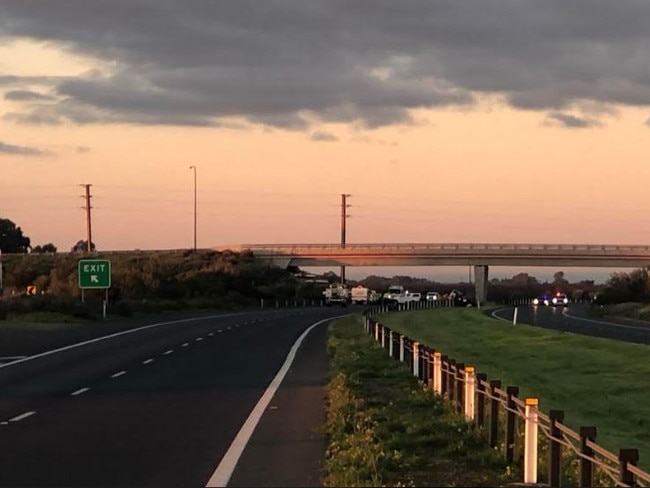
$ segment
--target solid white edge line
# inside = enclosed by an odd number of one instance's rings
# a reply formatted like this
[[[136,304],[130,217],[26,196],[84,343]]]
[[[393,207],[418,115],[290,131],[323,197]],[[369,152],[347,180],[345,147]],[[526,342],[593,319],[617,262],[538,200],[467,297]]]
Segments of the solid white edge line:
[[[50,355],[90,344],[119,336],[133,333],[148,329],[167,325],[190,322],[211,319],[235,316],[244,314],[244,312],[240,313],[224,314],[206,316],[163,322],[156,323],[103,336],[78,343],[73,344],[52,350],[25,357],[9,363],[0,364],[0,369]]]
[[[619,324],[611,322],[602,321],[591,319],[584,318],[572,315],[568,313],[566,309],[562,312],[566,317],[577,320],[587,322],[609,326],[613,327],[617,327],[638,330],[650,332],[650,327],[630,326],[632,325]]]
[[[71,393],[71,396],[76,396],[84,393],[90,389],[87,387],[83,387],[85,388],[81,388]]]
[[[503,321],[512,322],[512,319],[508,319],[500,316],[496,314],[499,312],[510,310],[512,309],[510,308],[501,308],[494,311],[493,311],[491,315],[496,319],[502,320]]]
[[[36,413],[36,411],[31,411],[27,412],[17,416],[10,419],[9,418],[9,422],[16,422],[24,419]]]
[[[298,338],[291,348],[286,358],[284,363],[267,388],[241,428],[213,474],[206,485],[206,487],[226,487],[243,452],[255,429],[264,412],[287,373],[294,359],[299,347],[307,335],[317,326],[323,323],[351,315],[353,314],[346,314],[325,319],[317,322],[308,327]]]

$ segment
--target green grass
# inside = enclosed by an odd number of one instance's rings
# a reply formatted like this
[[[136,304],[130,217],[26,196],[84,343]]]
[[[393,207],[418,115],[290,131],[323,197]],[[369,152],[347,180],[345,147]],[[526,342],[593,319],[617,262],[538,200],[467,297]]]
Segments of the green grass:
[[[498,486],[517,479],[518,474],[506,468],[503,457],[487,447],[483,436],[460,416],[452,411],[442,399],[420,385],[404,364],[390,359],[363,331],[359,317],[351,317],[336,322],[328,330],[328,347],[331,357],[331,377],[328,387],[328,417],[325,430],[329,438],[326,460],[327,476],[324,482],[325,486]]]
[[[581,425],[595,425],[598,429],[597,443],[616,454],[619,448],[638,448],[640,455],[640,467],[650,469],[650,347],[604,339],[554,331],[520,324],[515,326],[510,323],[493,319],[474,309],[439,309],[431,311],[406,312],[381,316],[379,321],[394,330],[438,350],[459,362],[475,366],[479,372],[487,373],[489,379],[500,379],[504,385],[520,386],[520,397],[532,396],[540,398],[540,409],[547,414],[549,409],[561,409],[565,411],[565,424],[576,430]]]

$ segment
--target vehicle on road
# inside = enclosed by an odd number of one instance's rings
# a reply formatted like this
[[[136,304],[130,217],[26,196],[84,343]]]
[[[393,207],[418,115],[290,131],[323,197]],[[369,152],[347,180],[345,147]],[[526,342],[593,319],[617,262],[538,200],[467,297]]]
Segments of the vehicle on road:
[[[363,286],[359,285],[351,288],[351,299],[352,303],[359,304],[368,304],[371,300],[371,290]]]
[[[533,305],[541,305],[550,306],[551,304],[551,299],[550,295],[546,294],[544,294],[539,297],[535,297],[533,300]]]
[[[348,305],[351,301],[351,295],[350,290],[347,285],[341,284],[330,284],[327,289],[322,292],[325,297],[325,302],[328,307],[334,304],[340,305],[344,307]]]
[[[427,292],[425,297],[426,301],[437,301],[441,299],[441,295],[438,292],[430,291],[431,292]]]
[[[419,302],[421,299],[421,293],[417,292],[407,292],[409,291],[405,292],[406,301],[409,302]]]
[[[389,303],[396,303],[401,304],[406,303],[407,299],[406,295],[406,291],[403,286],[399,285],[390,285],[387,291],[383,294],[382,301]]]
[[[567,306],[569,302],[568,296],[566,294],[559,292],[557,292],[552,298],[550,303],[554,306]]]

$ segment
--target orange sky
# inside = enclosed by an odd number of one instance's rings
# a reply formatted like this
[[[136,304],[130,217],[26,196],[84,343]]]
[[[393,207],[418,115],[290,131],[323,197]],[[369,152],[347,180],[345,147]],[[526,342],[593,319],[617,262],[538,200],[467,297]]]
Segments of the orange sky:
[[[321,124],[306,131],[290,131],[242,122],[246,127],[232,129],[111,124],[42,126],[17,124],[0,118],[0,141],[42,149],[49,153],[38,157],[0,153],[0,215],[17,223],[36,245],[51,242],[64,251],[86,235],[81,183],[93,184],[93,236],[99,250],[184,248],[193,245],[193,182],[190,164],[198,167],[198,247],[211,247],[233,243],[336,242],[340,239],[340,193],[349,193],[348,242],[520,242],[650,244],[647,192],[650,175],[647,109],[616,106],[602,126],[577,130],[548,124],[540,112],[511,109],[496,96],[481,96],[478,106],[458,108],[424,109],[411,112],[418,123],[363,130],[350,124]],[[73,56],[51,45],[25,41],[0,47],[0,73],[19,75],[76,75],[103,64],[98,61]],[[314,141],[309,138],[316,130],[336,135],[337,141]],[[0,99],[0,113],[15,110],[15,102]]]

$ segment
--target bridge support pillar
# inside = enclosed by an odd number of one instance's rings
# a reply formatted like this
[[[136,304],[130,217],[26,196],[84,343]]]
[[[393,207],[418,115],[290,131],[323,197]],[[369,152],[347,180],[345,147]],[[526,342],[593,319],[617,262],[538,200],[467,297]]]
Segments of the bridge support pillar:
[[[488,274],[488,265],[474,265],[475,285],[475,294],[477,305],[484,304],[486,301],[487,296]]]

